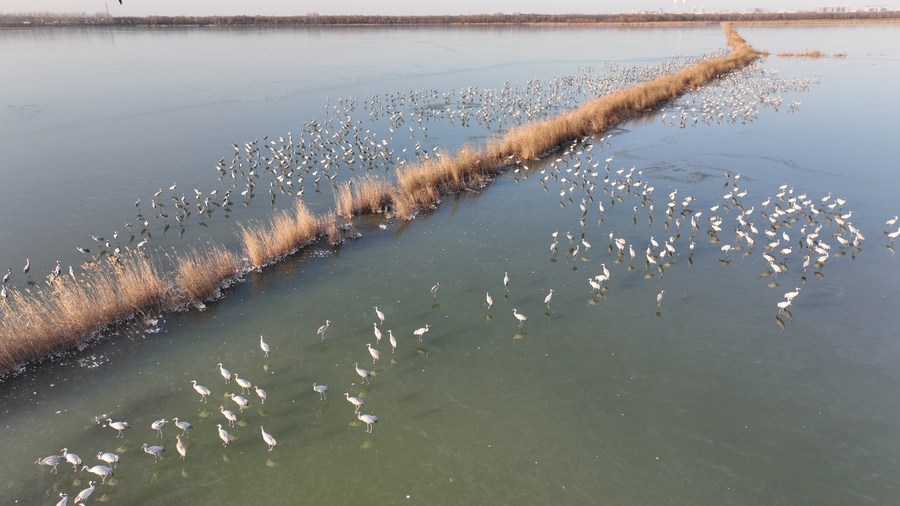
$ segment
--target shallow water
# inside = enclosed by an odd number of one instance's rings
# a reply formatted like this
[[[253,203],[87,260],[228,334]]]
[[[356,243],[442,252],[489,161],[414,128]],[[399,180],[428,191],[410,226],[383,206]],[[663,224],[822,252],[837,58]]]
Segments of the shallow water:
[[[847,51],[847,59],[766,59],[761,66],[785,79],[818,79],[805,91],[786,91],[779,111],[762,107],[754,121],[677,128],[657,115],[615,129],[612,135],[504,175],[483,190],[447,197],[438,209],[410,222],[377,227],[379,217],[357,224],[361,237],[335,248],[318,246],[266,270],[250,273],[205,310],[166,315],[148,328],[122,328],[118,335],[2,383],[3,496],[25,504],[53,502],[60,490],[75,495],[92,475],[61,465],[57,476],[31,463],[66,446],[93,466],[98,450],[122,453],[115,475],[93,495],[116,504],[247,502],[262,497],[275,504],[374,502],[577,504],[765,503],[884,504],[897,495],[898,469],[897,260],[887,246],[884,221],[897,213],[897,146],[889,138],[898,110],[885,77],[898,69],[896,54],[863,51],[896,36],[896,27],[743,28],[739,31],[755,47],[781,51],[796,39],[827,52]],[[670,55],[702,55],[723,45],[718,27],[668,30],[510,30],[259,32],[3,32],[1,36],[40,51],[83,45],[82,58],[97,57],[99,47],[139,47],[127,85],[115,89],[144,97],[146,107],[95,115],[105,97],[86,82],[81,103],[49,107],[30,120],[5,118],[1,138],[15,160],[42,142],[72,143],[69,151],[32,149],[43,170],[17,170],[3,186],[4,239],[35,229],[18,241],[1,240],[3,260],[41,253],[47,266],[95,230],[106,234],[129,215],[133,200],[175,182],[186,189],[215,181],[215,160],[265,131],[276,138],[321,111],[325,98],[423,88],[502,87],[503,83],[573,73],[585,65],[658,63]],[[833,253],[823,266],[803,272],[798,244],[803,220],[784,227],[796,253],[785,255],[787,272],[774,277],[763,258],[763,203],[784,185],[816,202],[830,192],[847,200],[842,210],[865,235],[860,251],[839,256],[834,224],[815,216]],[[216,434],[219,404],[237,410],[216,367],[218,361],[268,391],[265,405],[252,392],[231,446],[223,448]],[[298,39],[312,47],[310,65],[334,64],[315,75],[273,63],[273,58],[237,58],[272,78],[259,83],[221,48],[245,55],[285,52]],[[582,231],[591,248],[571,257],[565,231],[580,235],[581,187],[559,196],[578,161],[598,172]],[[161,81],[143,89],[139,76],[158,79],[163,53],[190,69],[187,48],[205,51],[212,71],[193,74],[197,86]],[[175,428],[164,428],[166,452],[158,465],[139,446],[157,441],[149,423],[176,416],[194,423],[184,463],[175,452]],[[733,243],[738,206],[724,198],[738,172],[744,207],[761,231],[756,246],[722,254],[721,244]],[[602,191],[607,156],[613,181],[634,167],[654,190],[652,212],[633,194],[616,190],[622,202]],[[280,99],[215,102],[202,90],[212,74],[239,79],[237,94]],[[678,229],[663,215],[671,191],[703,214],[695,233],[684,216]],[[644,252],[652,236],[661,243],[680,232],[670,267],[645,267]],[[428,144],[455,146],[490,129],[442,126],[429,130]],[[359,394],[380,420],[368,435],[342,393]],[[386,313],[380,360],[374,367],[364,345],[373,343],[374,305]],[[132,424],[123,439],[93,420],[101,414]],[[265,216],[272,207],[260,199],[233,213],[241,219]],[[603,294],[592,294],[586,279],[602,272],[602,263],[611,271]],[[412,42],[433,37],[446,41],[437,60]],[[224,219],[209,226],[207,234],[227,243],[233,223]],[[53,158],[64,156],[77,168],[67,186],[47,184],[68,173]],[[788,314],[779,314],[776,303],[794,287],[802,287]],[[618,255],[609,233],[635,247],[637,259]],[[713,244],[707,218],[717,212],[726,221]],[[213,389],[209,403],[199,403],[191,379]],[[667,118],[700,102],[687,97],[666,109]],[[358,48],[378,42],[388,48],[360,61]],[[261,424],[279,440],[269,454],[258,431]],[[368,386],[354,373],[354,362],[376,372]],[[573,47],[589,34],[606,50]],[[189,245],[199,228],[189,226],[184,238],[161,244]],[[261,333],[274,350],[267,361],[257,344]],[[313,382],[330,385],[325,402],[312,389]],[[23,85],[15,103],[38,102]],[[550,253],[551,232],[559,230],[559,253]],[[421,343],[411,333],[426,324],[432,326]],[[315,331],[328,318],[332,323],[322,342]],[[521,328],[511,313],[514,307],[529,318]],[[399,342],[391,354],[386,329],[392,329]],[[94,127],[63,126],[81,116]],[[551,287],[555,291],[549,310],[541,303]],[[474,62],[465,46],[483,48]],[[117,132],[108,142],[96,130]],[[846,39],[859,46],[834,47]]]

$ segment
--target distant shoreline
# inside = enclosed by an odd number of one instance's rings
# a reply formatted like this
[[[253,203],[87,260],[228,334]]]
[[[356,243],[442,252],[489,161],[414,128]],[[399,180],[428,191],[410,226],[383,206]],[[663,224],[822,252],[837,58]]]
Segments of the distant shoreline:
[[[715,24],[728,22],[739,25],[836,24],[900,24],[900,11],[829,13],[809,12],[787,13],[707,14],[615,14],[593,15],[571,14],[561,15],[525,14],[503,14],[452,16],[328,16],[315,15],[278,17],[274,16],[209,16],[195,17],[173,16],[121,17],[110,16],[105,13],[89,14],[76,13],[70,14],[35,13],[23,14],[0,14],[0,29],[47,27],[155,27],[163,28],[182,27],[227,28],[257,27],[280,28],[373,27],[509,26],[681,26]]]

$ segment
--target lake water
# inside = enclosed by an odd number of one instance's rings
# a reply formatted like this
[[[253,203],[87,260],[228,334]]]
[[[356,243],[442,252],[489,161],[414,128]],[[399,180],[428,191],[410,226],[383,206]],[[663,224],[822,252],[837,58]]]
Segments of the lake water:
[[[341,504],[364,500],[380,504],[884,504],[894,502],[900,481],[900,348],[897,344],[900,273],[884,221],[900,213],[897,130],[900,105],[892,96],[900,53],[878,41],[898,40],[898,26],[747,27],[738,30],[752,46],[773,52],[817,49],[846,58],[766,58],[747,72],[591,140],[499,177],[482,191],[455,195],[410,223],[367,218],[355,224],[360,237],[333,248],[321,244],[244,278],[204,310],[161,315],[155,324],[121,327],[106,339],[0,382],[4,503],[46,504],[84,489],[92,475],[62,463],[56,475],[33,462],[66,447],[94,466],[97,451],[116,451],[122,458],[114,474],[91,497],[114,504],[218,503]],[[345,158],[328,166],[323,149],[312,146],[312,118],[331,136],[348,124],[374,152],[369,172],[387,175],[418,151],[477,144],[523,120],[516,111],[549,114],[724,47],[719,26],[663,29],[543,28],[264,30],[52,30],[0,32],[0,49],[10,71],[0,123],[0,266],[17,289],[27,287],[21,268],[28,257],[38,283],[59,258],[65,267],[85,261],[75,245],[103,250],[91,233],[123,248],[148,238],[153,251],[181,250],[210,239],[237,251],[236,226],[290,205],[299,193],[317,211],[334,205],[329,175],[338,181],[367,172]],[[262,173],[253,198],[239,196],[251,165],[244,144],[305,140],[310,158],[283,192],[274,174]],[[217,409],[237,410],[217,362],[267,391],[264,405],[253,392],[233,429]],[[218,189],[217,199],[234,184],[234,207],[175,223],[173,200],[185,195],[192,207]],[[174,416],[193,423],[184,462],[175,451],[175,429],[170,423],[160,441],[149,423]],[[802,268],[806,239],[816,228],[830,250],[820,264]],[[852,223],[865,237],[857,249],[840,246],[837,219]],[[378,420],[369,434],[343,393],[360,396]],[[753,248],[736,236],[737,217],[760,229]],[[386,313],[381,343],[373,336],[374,305]],[[108,418],[131,423],[123,438],[96,420]],[[141,451],[142,442],[166,446],[161,463]],[[587,282],[605,267],[611,272],[599,294]],[[203,404],[190,385],[193,378],[213,391]],[[775,305],[798,286],[801,290],[785,314]],[[215,424],[225,424],[235,441],[223,448]],[[267,453],[260,426],[278,439],[277,449]],[[155,218],[151,200],[166,203],[169,219]],[[355,373],[354,363],[375,372],[368,385]],[[273,349],[267,360],[257,344],[261,334]],[[314,382],[330,386],[325,401],[311,388]],[[386,341],[389,328],[399,340],[395,353]],[[722,232],[711,234],[712,216],[720,216]],[[374,366],[365,343],[381,350]],[[652,206],[638,194],[652,185]],[[785,272],[774,275],[764,252]],[[697,120],[706,104],[714,121]],[[669,240],[675,256],[658,257]],[[421,343],[412,331],[430,325]],[[330,319],[324,341],[315,331]],[[520,327],[512,308],[529,317]],[[626,240],[621,256],[612,239]],[[557,230],[558,253],[548,249]],[[649,246],[657,265],[644,261]]]

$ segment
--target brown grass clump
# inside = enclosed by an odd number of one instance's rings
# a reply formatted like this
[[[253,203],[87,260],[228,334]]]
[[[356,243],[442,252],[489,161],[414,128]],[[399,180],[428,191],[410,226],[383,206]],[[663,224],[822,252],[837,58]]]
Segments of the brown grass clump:
[[[826,56],[824,53],[818,50],[808,50],[806,51],[784,52],[777,53],[777,56],[782,57],[790,57],[813,58],[818,58]]]
[[[382,212],[392,204],[393,186],[387,181],[377,176],[364,176],[342,185],[339,189],[336,198],[336,209],[338,216],[349,218],[356,215]]]
[[[258,268],[268,264],[286,255],[315,240],[319,235],[323,233],[322,220],[308,209],[302,201],[297,201],[294,211],[282,211],[275,214],[270,224],[259,224],[251,226],[240,226],[240,232],[246,252],[252,266]]]
[[[0,372],[5,372],[28,360],[47,355],[72,346],[91,334],[113,323],[127,319],[138,313],[162,308],[167,299],[168,285],[150,261],[137,255],[126,255],[114,261],[108,261],[77,279],[64,276],[57,279],[50,286],[12,292],[9,300],[0,303]]]
[[[240,271],[240,263],[236,254],[218,245],[212,245],[207,251],[199,251],[195,249],[177,256],[177,268],[175,274],[175,288],[184,301],[193,304],[198,304],[214,296],[225,281],[234,277]]]

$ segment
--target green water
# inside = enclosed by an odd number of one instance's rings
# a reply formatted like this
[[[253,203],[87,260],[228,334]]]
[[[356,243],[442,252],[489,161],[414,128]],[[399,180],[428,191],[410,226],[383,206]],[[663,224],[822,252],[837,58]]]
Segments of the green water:
[[[92,476],[61,464],[56,475],[32,462],[66,447],[94,466],[98,451],[117,451],[123,460],[91,498],[114,504],[171,504],[263,501],[274,504],[346,504],[360,500],[381,504],[885,504],[894,501],[900,476],[898,434],[897,261],[887,246],[884,221],[896,213],[896,147],[886,139],[895,103],[876,118],[832,97],[849,93],[865,70],[874,78],[896,62],[852,56],[845,60],[771,60],[762,64],[786,77],[821,78],[809,91],[784,93],[802,103],[798,112],[762,110],[755,122],[679,128],[652,118],[502,176],[481,191],[447,196],[439,207],[411,222],[384,222],[379,217],[356,224],[360,237],[338,247],[316,246],[273,267],[248,274],[204,310],[164,315],[155,326],[120,329],[119,334],[2,383],[3,501],[22,504],[54,503],[60,490],[74,496]],[[760,213],[803,193],[825,211],[776,228],[789,234],[794,253],[781,256],[788,271],[774,277],[763,256],[767,221]],[[227,393],[241,390],[218,375],[217,362],[267,390],[265,405],[252,392],[227,449],[218,438],[219,404],[238,413]],[[732,190],[738,172],[742,207],[760,230],[755,246],[722,253],[721,244],[740,244],[734,234],[739,207],[723,196]],[[803,271],[799,240],[818,225],[832,252],[824,265]],[[833,213],[853,211],[850,221],[866,235],[858,252],[838,247]],[[175,428],[168,426],[159,441],[149,423],[174,416],[193,423],[184,462],[175,451]],[[680,233],[662,271],[643,260],[652,235],[661,244]],[[653,210],[633,192],[612,189],[634,167],[633,177],[653,187]],[[855,126],[842,135],[867,142],[822,142],[835,115]],[[363,412],[379,416],[370,435],[342,393],[363,397]],[[755,29],[741,35],[760,48],[782,36],[778,30]],[[602,263],[611,271],[603,293],[592,294],[587,279],[603,272]],[[124,438],[93,420],[106,417],[131,423]],[[373,333],[374,305],[385,313],[384,338],[377,346]],[[144,442],[167,446],[160,463],[140,450]],[[786,315],[775,306],[794,287],[802,288]],[[680,201],[692,195],[690,210],[703,213],[694,231]],[[193,378],[213,391],[208,403],[202,403],[190,385]],[[633,246],[638,256],[619,255],[609,234]],[[831,211],[819,200],[830,192],[848,203]],[[715,243],[707,218],[715,214],[724,221]],[[260,424],[279,441],[270,453],[260,435]],[[368,385],[356,374],[354,362],[374,372]],[[670,192],[678,190],[672,219],[664,217]],[[597,184],[589,196],[579,183],[559,182],[562,177]],[[267,360],[257,344],[261,334],[273,349]],[[330,386],[324,402],[312,388],[314,382]],[[365,343],[379,348],[381,359],[373,365]],[[395,354],[386,341],[389,328],[399,340]],[[315,333],[326,319],[332,321],[323,341]],[[420,343],[412,332],[428,324],[431,328]],[[552,232],[559,231],[557,255],[549,250]],[[521,327],[512,314],[513,307],[529,318]],[[555,290],[549,309],[542,302],[550,289]],[[783,183],[794,193],[775,197]],[[603,183],[608,156],[610,184]]]

